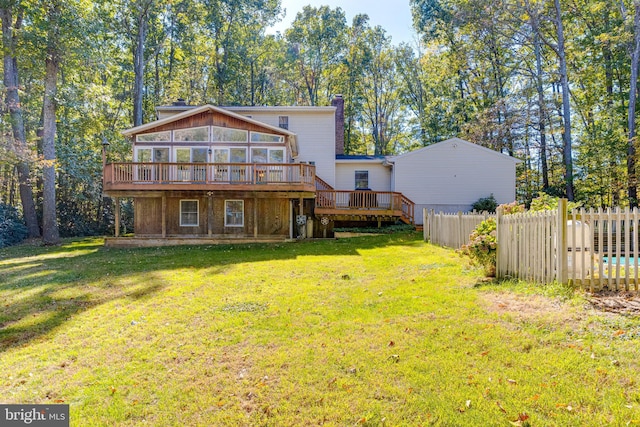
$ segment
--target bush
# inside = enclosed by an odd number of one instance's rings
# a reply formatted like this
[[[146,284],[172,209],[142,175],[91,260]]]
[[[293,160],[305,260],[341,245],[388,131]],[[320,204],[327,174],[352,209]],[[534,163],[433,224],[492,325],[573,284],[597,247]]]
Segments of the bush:
[[[545,193],[540,192],[538,197],[532,200],[530,207],[530,211],[537,211],[550,210],[557,209],[559,201],[559,197],[555,197]],[[580,208],[582,204],[578,202],[567,202],[567,209],[569,212],[574,209]]]
[[[481,198],[472,204],[472,209],[478,212],[495,212],[498,205],[492,193],[489,197]]]
[[[496,218],[488,218],[477,226],[469,237],[469,243],[462,246],[460,251],[462,254],[470,257],[473,264],[483,268],[485,273],[489,277],[494,277],[496,273],[497,242],[496,237]],[[524,206],[514,202],[507,204],[499,205],[504,214],[511,214],[524,212]]]
[[[0,203],[0,248],[13,245],[19,243],[27,237],[28,231],[25,225],[19,216],[17,210],[12,206]]]
[[[497,247],[496,236],[496,222],[495,218],[488,218],[478,225],[469,237],[470,241],[467,245],[463,245],[461,249],[462,254],[470,257],[473,264],[483,268],[487,276],[494,277],[496,273],[496,251]]]

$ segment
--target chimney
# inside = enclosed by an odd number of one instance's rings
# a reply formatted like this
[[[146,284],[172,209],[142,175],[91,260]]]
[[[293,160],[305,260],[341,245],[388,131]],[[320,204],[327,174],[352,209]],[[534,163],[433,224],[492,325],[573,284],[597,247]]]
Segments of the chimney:
[[[344,126],[345,122],[344,113],[344,100],[341,94],[336,94],[331,101],[332,106],[336,107],[335,116],[335,154],[340,155],[344,154]]]

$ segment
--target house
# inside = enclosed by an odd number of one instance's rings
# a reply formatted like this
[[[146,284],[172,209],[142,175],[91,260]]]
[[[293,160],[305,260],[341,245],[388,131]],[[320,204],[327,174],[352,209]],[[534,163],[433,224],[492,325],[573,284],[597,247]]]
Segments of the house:
[[[328,107],[241,107],[191,106],[181,101],[157,108],[157,120],[122,132],[131,140],[133,162],[104,163],[104,193],[114,199],[131,198],[134,202],[134,238],[121,238],[120,233],[120,212],[117,208],[115,238],[107,239],[107,245],[128,245],[217,242],[234,240],[253,241],[269,241],[316,236],[330,236],[334,225],[346,222],[392,222],[421,223],[422,215],[415,215],[415,207],[467,209],[473,201],[493,193],[498,201],[512,201],[515,196],[515,159],[458,139],[451,140],[399,156],[385,157],[344,155],[344,109],[342,97],[337,95]]]

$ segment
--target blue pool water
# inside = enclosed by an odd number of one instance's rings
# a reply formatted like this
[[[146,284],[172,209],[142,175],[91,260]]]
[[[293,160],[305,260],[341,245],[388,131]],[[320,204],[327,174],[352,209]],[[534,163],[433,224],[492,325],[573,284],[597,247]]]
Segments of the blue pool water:
[[[618,264],[622,265],[626,265],[627,262],[629,262],[629,265],[635,265],[636,263],[636,258],[634,257],[617,257],[613,256],[615,257],[602,257],[602,261],[606,264],[610,264],[614,265]],[[638,262],[640,266],[640,261],[638,261]]]

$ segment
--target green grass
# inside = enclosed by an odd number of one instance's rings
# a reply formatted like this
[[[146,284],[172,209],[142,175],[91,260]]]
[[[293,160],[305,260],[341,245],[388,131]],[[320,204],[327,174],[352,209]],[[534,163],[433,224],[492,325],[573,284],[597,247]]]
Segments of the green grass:
[[[129,249],[105,249],[100,239],[69,241],[61,247],[24,246],[0,249],[0,400],[4,403],[70,403],[72,426],[258,426],[319,425],[460,426],[591,426],[640,424],[640,320],[598,313],[586,308],[583,298],[560,286],[536,287],[525,283],[488,283],[455,252],[426,244],[414,232],[351,239],[280,244]]]

